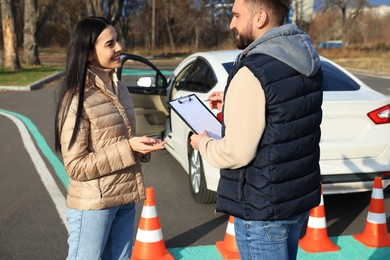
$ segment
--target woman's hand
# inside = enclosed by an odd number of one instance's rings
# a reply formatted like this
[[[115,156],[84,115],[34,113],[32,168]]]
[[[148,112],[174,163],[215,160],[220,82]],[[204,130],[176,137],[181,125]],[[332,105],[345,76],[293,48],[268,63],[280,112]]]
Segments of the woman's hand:
[[[162,141],[159,139],[155,139],[145,136],[141,136],[143,137],[134,137],[130,138],[129,142],[133,150],[142,154],[145,154],[153,152],[164,149],[164,145],[166,144],[166,141]]]

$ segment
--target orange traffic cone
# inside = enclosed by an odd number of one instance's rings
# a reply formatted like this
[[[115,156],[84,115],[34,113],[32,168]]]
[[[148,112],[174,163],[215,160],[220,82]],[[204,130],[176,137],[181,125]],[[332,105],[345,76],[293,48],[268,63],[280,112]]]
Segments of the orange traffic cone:
[[[299,246],[305,251],[311,253],[327,252],[340,250],[340,247],[333,243],[328,236],[327,231],[325,211],[322,190],[321,188],[321,200],[320,205],[312,209],[311,209],[309,217],[305,236],[299,240]]]
[[[240,259],[238,248],[236,243],[234,227],[234,217],[230,215],[227,228],[224,239],[223,241],[217,241],[216,246],[219,251],[224,259]]]
[[[376,177],[374,181],[374,185],[373,189],[365,228],[363,233],[353,235],[354,238],[369,247],[375,247],[373,248],[382,247],[390,247],[390,237],[387,230],[386,218],[385,209],[383,189],[381,177]]]
[[[158,216],[155,204],[154,193],[154,189],[149,186],[146,190],[146,199],[142,210],[141,217],[135,243],[133,249],[131,259],[134,260],[149,260],[153,259],[158,260],[173,260],[174,258],[168,251],[165,246]]]

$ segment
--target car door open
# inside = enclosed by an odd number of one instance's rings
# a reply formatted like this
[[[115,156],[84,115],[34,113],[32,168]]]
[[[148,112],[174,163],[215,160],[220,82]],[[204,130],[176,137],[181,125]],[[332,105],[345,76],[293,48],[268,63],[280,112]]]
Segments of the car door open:
[[[121,59],[122,66],[118,70],[118,77],[127,88],[128,89],[133,101],[136,118],[136,128],[137,135],[157,136],[162,137],[165,131],[168,110],[166,96],[167,82],[166,78],[156,66],[148,60],[139,56],[131,54],[122,54]]]

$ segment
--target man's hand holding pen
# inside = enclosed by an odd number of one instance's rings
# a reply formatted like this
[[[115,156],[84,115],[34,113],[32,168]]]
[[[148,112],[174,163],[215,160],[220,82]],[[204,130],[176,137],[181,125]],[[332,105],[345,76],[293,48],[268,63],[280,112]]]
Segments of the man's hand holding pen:
[[[208,99],[204,101],[208,101],[210,109],[218,109],[216,110],[222,111],[223,102],[223,98],[224,92],[221,91],[217,91],[210,94]],[[200,134],[193,134],[191,137],[191,141],[190,143],[193,148],[197,150],[199,149],[199,144],[202,138],[207,137],[209,137],[208,133],[205,131]]]
[[[209,105],[210,109],[216,109],[220,111],[222,111],[223,101],[223,94],[225,94],[221,91],[217,91],[212,93],[211,93],[207,101],[209,102]]]

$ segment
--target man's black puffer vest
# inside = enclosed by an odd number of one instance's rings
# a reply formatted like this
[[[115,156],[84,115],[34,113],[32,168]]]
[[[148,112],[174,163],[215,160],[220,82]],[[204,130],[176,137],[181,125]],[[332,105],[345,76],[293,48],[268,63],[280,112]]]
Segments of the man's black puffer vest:
[[[255,159],[245,167],[238,169],[222,169],[218,187],[217,210],[242,219],[251,220],[283,220],[307,211],[319,204],[320,200],[320,175],[319,158],[320,154],[319,143],[321,134],[320,125],[322,118],[322,74],[321,69],[312,77],[306,77],[284,63],[270,56],[262,54],[253,54],[241,60],[233,69],[229,76],[225,93],[228,89],[231,80],[241,67],[246,66],[259,80],[264,91],[266,102],[266,127],[260,142]],[[222,134],[224,135],[225,126],[223,125]],[[245,105],[244,99],[241,105]]]

